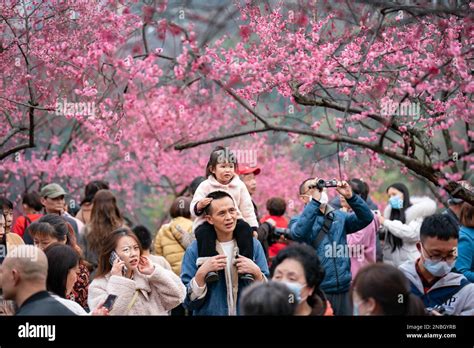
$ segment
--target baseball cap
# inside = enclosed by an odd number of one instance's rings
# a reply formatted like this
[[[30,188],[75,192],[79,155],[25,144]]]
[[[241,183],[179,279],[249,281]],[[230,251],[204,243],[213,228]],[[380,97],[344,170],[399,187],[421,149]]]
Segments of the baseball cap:
[[[254,175],[258,175],[261,171],[262,170],[258,167],[254,167],[242,166],[243,167],[239,167],[238,172],[239,175],[245,175],[253,173]]]
[[[42,188],[40,193],[41,197],[45,198],[46,197],[55,198],[66,195],[66,193],[62,187],[58,184],[54,183],[46,185]]]

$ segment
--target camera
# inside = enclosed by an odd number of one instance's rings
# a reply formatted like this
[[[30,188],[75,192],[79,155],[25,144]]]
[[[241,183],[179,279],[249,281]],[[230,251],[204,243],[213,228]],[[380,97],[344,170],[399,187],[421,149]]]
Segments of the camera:
[[[290,232],[291,231],[287,228],[274,227],[271,232],[270,237],[270,244],[272,244],[280,241],[280,237],[283,236],[287,239],[292,240]]]
[[[332,179],[327,181],[323,179],[319,179],[316,185],[321,191],[323,188],[332,187],[337,187],[337,181],[336,179]]]
[[[323,179],[319,179],[315,185],[308,186],[309,189],[317,189],[320,191],[324,188],[333,187],[337,187],[337,180],[335,179],[327,180],[327,181]]]

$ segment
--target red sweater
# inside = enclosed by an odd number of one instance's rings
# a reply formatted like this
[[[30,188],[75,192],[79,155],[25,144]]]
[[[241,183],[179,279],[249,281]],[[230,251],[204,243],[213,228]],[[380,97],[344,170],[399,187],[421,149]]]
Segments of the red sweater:
[[[24,215],[17,218],[14,224],[13,228],[13,232],[23,237],[26,228],[30,223],[35,221],[42,217],[44,215],[40,214],[28,214],[27,217],[31,220],[28,223]]]

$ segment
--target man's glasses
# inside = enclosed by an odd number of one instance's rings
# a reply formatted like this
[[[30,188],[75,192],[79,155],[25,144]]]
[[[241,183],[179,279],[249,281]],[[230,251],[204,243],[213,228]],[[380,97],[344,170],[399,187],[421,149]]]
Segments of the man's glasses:
[[[422,248],[426,253],[428,257],[427,258],[434,262],[438,262],[445,261],[450,263],[456,260],[457,258],[457,250],[455,250],[452,252],[454,253],[444,257],[442,256],[434,256],[430,255],[423,245],[422,243]]]

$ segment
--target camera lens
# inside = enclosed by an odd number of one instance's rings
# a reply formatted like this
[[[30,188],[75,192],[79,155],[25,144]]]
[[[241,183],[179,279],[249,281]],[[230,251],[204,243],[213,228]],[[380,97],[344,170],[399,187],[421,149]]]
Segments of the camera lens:
[[[321,190],[322,189],[325,187],[325,180],[323,179],[319,179],[317,182],[316,186]]]

